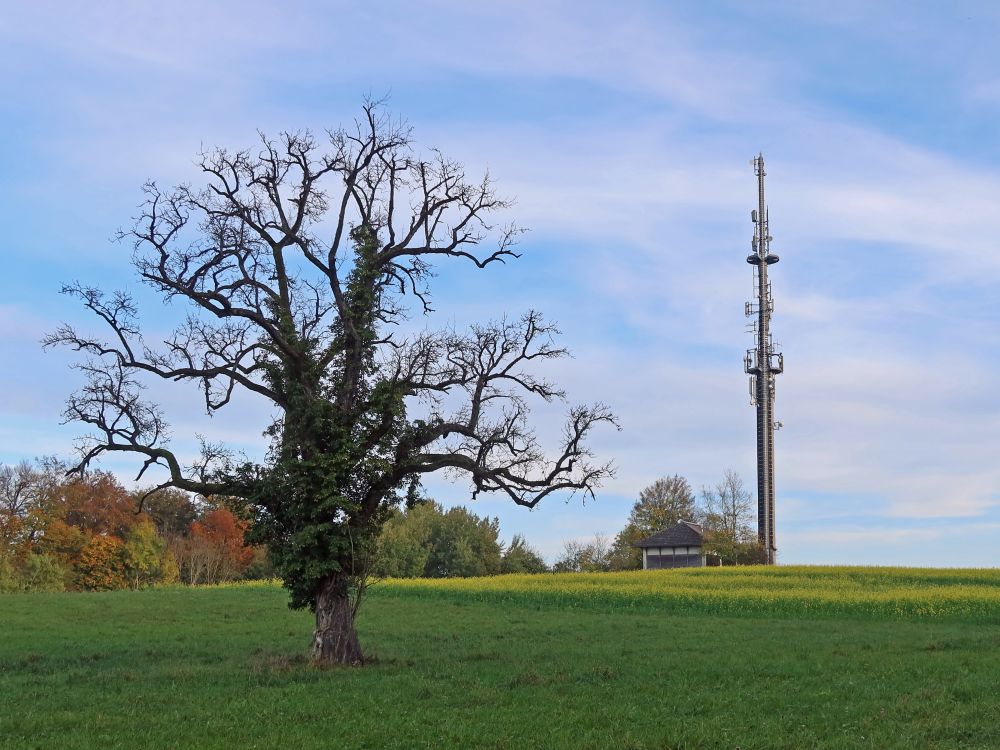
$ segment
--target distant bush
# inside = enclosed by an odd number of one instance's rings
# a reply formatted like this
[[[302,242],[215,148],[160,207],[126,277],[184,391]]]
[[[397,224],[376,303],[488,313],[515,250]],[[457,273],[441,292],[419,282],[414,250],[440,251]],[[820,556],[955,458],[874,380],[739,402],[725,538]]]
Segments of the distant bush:
[[[261,546],[253,547],[253,557],[249,564],[243,573],[243,579],[248,580],[261,581],[274,579],[276,575],[268,554],[266,546]]]
[[[18,578],[16,569],[11,561],[6,556],[0,556],[0,593],[12,593],[19,590]]]
[[[504,552],[501,564],[501,573],[509,574],[522,573],[540,573],[548,571],[548,567],[538,551],[531,547],[521,535],[515,535]]]
[[[501,570],[503,548],[499,540],[499,521],[495,518],[481,518],[463,507],[454,507],[446,510],[435,501],[421,503],[406,511],[396,513],[385,525],[378,542],[378,548],[373,572],[377,577],[461,577],[495,575]]]
[[[60,592],[65,590],[65,583],[67,571],[55,557],[43,554],[28,554],[20,574],[21,590],[26,591],[49,592]]]
[[[28,554],[20,565],[15,565],[12,560],[0,556],[0,593],[37,592],[59,592],[65,590],[66,570],[55,557],[44,554]]]

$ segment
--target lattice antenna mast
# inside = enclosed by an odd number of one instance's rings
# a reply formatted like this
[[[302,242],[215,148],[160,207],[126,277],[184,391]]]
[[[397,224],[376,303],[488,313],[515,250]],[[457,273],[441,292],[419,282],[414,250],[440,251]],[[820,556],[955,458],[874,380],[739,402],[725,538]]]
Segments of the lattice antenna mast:
[[[755,229],[752,244],[752,252],[746,259],[752,265],[755,301],[746,302],[745,311],[749,319],[748,330],[754,337],[754,347],[747,350],[744,362],[746,373],[750,375],[750,403],[756,407],[757,432],[758,537],[768,565],[776,562],[775,524],[774,459],[774,431],[782,425],[774,420],[775,376],[783,371],[783,356],[772,339],[770,327],[774,307],[767,267],[779,261],[778,256],[770,252],[771,237],[764,194],[764,160],[761,153],[752,162],[758,182],[758,207],[750,213]]]

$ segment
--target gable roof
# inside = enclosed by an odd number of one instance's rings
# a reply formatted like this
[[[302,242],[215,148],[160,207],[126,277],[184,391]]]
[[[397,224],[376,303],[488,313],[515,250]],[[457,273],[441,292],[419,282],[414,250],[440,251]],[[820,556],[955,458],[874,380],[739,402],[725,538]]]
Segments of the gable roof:
[[[700,525],[686,521],[682,521],[672,526],[668,527],[646,538],[636,542],[634,546],[639,548],[654,547],[702,546],[704,533]]]

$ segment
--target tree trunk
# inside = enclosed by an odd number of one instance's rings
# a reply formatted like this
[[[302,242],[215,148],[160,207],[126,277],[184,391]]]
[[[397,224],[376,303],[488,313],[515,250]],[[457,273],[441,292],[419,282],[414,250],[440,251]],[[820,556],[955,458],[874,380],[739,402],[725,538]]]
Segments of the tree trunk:
[[[321,583],[317,591],[315,612],[316,622],[312,647],[312,658],[315,663],[321,665],[359,665],[364,661],[354,623],[354,610],[348,594],[347,578],[335,575],[327,578]]]

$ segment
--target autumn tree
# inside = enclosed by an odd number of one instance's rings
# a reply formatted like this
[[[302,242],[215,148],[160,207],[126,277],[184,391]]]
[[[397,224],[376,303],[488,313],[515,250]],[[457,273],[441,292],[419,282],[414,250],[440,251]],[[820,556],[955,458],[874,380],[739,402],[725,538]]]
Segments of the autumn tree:
[[[169,543],[188,534],[192,523],[198,519],[199,509],[189,493],[173,488],[164,488],[149,493],[140,491],[132,496],[136,506],[142,501],[143,510],[153,522],[159,535]]]
[[[182,558],[188,584],[209,584],[238,579],[254,558],[254,550],[243,543],[247,524],[224,507],[206,512],[199,520],[191,524],[189,536],[181,542]]]
[[[124,557],[128,584],[131,588],[138,589],[157,584],[174,582],[178,576],[177,563],[165,540],[159,535],[152,521],[144,520],[130,529],[124,541]]]
[[[91,471],[71,478],[56,487],[56,495],[50,503],[50,515],[57,516],[64,522],[89,534],[111,535],[123,540],[129,529],[140,521],[132,498],[112,474],[102,471]]]
[[[149,521],[138,513],[131,497],[112,474],[100,470],[69,476],[63,476],[41,484],[36,491],[35,511],[38,515],[39,530],[36,545],[40,551],[52,555],[63,565],[73,571],[72,582],[79,588],[101,590],[128,587],[130,579],[127,564],[127,554],[124,544],[134,526]],[[65,475],[65,465],[54,463],[53,467]]]
[[[44,527],[44,532],[37,544],[39,551],[53,556],[65,566],[71,568],[79,562],[81,555],[89,540],[88,534],[80,528],[68,524],[60,518],[56,517],[47,520]]]
[[[129,580],[129,575],[127,567],[127,553],[123,541],[116,536],[93,535],[84,545],[74,567],[74,582],[77,587],[89,590],[109,590],[127,588]]]
[[[660,478],[642,490],[630,513],[626,526],[615,538],[610,553],[610,566],[618,570],[642,568],[641,551],[634,546],[636,542],[682,520],[695,520],[701,517],[694,492],[688,481],[682,476],[675,474]]]
[[[176,566],[163,539],[147,515],[137,513],[133,499],[111,474],[99,471],[67,476],[67,465],[53,458],[45,458],[33,463],[23,462],[15,466],[0,466],[0,556],[17,575],[16,585],[25,590],[62,590],[67,582],[75,588],[108,589],[129,586],[136,588],[176,579]]]
[[[415,494],[422,475],[443,470],[468,477],[474,494],[495,492],[527,508],[558,491],[592,493],[611,468],[591,461],[585,442],[594,425],[614,419],[604,405],[571,407],[560,446],[545,450],[528,426],[529,398],[562,399],[559,387],[531,373],[531,366],[566,354],[554,341],[555,327],[535,311],[462,330],[431,331],[404,324],[411,315],[431,310],[429,283],[436,261],[462,261],[478,269],[515,259],[516,228],[497,228],[496,216],[510,204],[496,195],[490,179],[470,180],[462,167],[439,152],[418,153],[409,130],[369,103],[354,126],[329,132],[325,143],[305,132],[263,138],[253,150],[212,150],[199,160],[205,185],[164,189],[155,183],[145,185],[145,201],[135,225],[121,236],[135,242],[134,263],[140,279],[178,308],[186,303],[189,314],[160,346],[142,336],[137,302],[129,292],[108,293],[79,283],[65,287],[107,326],[107,337],[95,337],[65,325],[47,337],[47,345],[68,345],[84,354],[85,385],[68,400],[66,416],[91,428],[78,469],[109,453],[132,452],[142,461],[140,477],[153,466],[165,474],[160,486],[243,499],[254,514],[253,539],[266,545],[295,607],[310,606],[316,614],[312,653],[317,662],[357,664],[363,660],[354,622],[379,529],[403,496]],[[238,461],[222,446],[205,443],[201,457],[190,466],[172,450],[162,409],[144,399],[143,379],[199,383],[208,414],[225,409],[238,389],[264,400],[277,416],[267,431],[271,444],[265,461]]]
[[[23,557],[31,540],[31,532],[29,520],[33,496],[37,481],[37,473],[30,463],[22,462],[16,465],[0,465],[0,557]]]
[[[55,458],[47,457],[33,462],[23,461],[15,465],[0,464],[0,556],[7,556],[21,560],[37,545],[47,524],[52,518],[61,517],[60,505],[62,498],[60,488],[65,482],[66,466]]]
[[[0,464],[0,593],[24,591],[61,591],[65,588],[66,569],[55,556],[45,553],[37,546],[39,530],[45,522],[40,513],[42,505],[42,491],[48,484],[46,475],[40,468],[26,461],[15,465]]]

